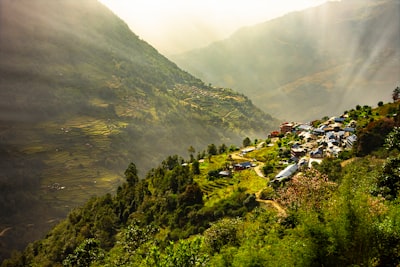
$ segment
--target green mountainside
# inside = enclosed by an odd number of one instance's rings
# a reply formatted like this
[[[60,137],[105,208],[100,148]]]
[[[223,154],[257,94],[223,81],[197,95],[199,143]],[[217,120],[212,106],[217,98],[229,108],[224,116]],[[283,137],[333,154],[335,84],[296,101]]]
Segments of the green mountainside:
[[[400,2],[396,0],[345,0],[329,2],[317,7],[298,12],[294,12],[273,20],[257,25],[240,29],[229,38],[212,44],[204,48],[171,57],[182,68],[216,85],[227,86],[246,94],[260,108],[276,117],[287,120],[308,120],[314,118],[316,114],[332,115],[337,110],[345,110],[361,102],[371,105],[375,104],[380,100],[389,101],[389,98],[381,99],[382,95],[389,96],[387,89],[396,86],[400,80]]]
[[[38,238],[73,208],[87,201],[91,196],[114,192],[123,179],[123,171],[129,162],[134,160],[140,173],[145,173],[168,155],[178,153],[187,156],[190,145],[197,150],[213,143],[239,144],[244,137],[256,138],[263,135],[277,125],[276,121],[254,106],[248,98],[229,89],[211,87],[182,70],[129,30],[128,26],[104,6],[94,0],[73,1],[67,0],[5,0],[0,2],[0,218],[0,255],[9,254],[11,249],[24,247],[27,242]]]
[[[83,206],[72,211],[66,219],[52,229],[45,238],[29,245],[24,252],[14,254],[12,258],[4,261],[1,267],[12,266],[362,266],[398,266],[400,262],[400,204],[400,103],[385,104],[373,109],[367,105],[346,111],[339,119],[343,128],[353,124],[358,140],[352,147],[347,147],[336,157],[324,157],[310,168],[300,163],[297,174],[279,183],[273,182],[278,172],[285,168],[291,158],[290,151],[297,145],[306,146],[313,143],[301,135],[309,130],[299,127],[291,132],[276,138],[256,141],[241,151],[220,146],[216,149],[209,145],[207,159],[186,161],[176,155],[167,157],[159,166],[150,170],[144,179],[139,179],[135,163],[130,163],[125,172],[125,183],[119,186],[116,193],[92,198]],[[333,119],[325,118],[312,122],[314,129],[330,125]],[[250,161],[254,163],[249,168],[241,169],[236,166]],[[325,130],[326,134],[339,134],[343,131]],[[227,176],[221,170],[230,170],[231,174]]]

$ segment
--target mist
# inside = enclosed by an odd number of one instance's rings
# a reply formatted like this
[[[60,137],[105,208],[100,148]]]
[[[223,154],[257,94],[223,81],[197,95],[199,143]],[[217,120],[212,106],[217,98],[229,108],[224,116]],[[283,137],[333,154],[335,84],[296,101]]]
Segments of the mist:
[[[213,42],[227,38],[241,27],[254,25],[283,15],[287,13],[303,9],[321,4],[328,0],[283,0],[279,1],[267,0],[233,1],[224,0],[216,1],[211,0],[201,1],[188,1],[176,0],[170,1],[154,0],[150,1],[138,0],[133,1],[123,0],[100,0],[127,23],[132,30],[166,56],[182,53],[194,49],[206,46]]]
[[[392,90],[400,83],[399,42],[400,22],[398,18],[400,11],[397,1],[344,1],[340,2],[332,2],[300,12],[296,12],[250,27],[242,28],[228,39],[213,43],[206,47],[171,57],[179,66],[213,84],[229,87],[248,95],[254,103],[268,113],[283,120],[295,120],[306,121],[327,115],[332,116],[354,107],[358,104],[376,106],[379,101],[389,102]]]

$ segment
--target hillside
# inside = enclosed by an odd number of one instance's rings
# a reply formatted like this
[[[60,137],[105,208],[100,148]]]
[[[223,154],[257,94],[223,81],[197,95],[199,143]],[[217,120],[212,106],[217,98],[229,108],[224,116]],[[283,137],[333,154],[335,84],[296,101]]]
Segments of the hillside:
[[[233,88],[247,95],[261,109],[281,119],[302,120],[314,119],[315,114],[333,115],[337,109],[344,110],[354,106],[360,102],[374,106],[379,100],[388,101],[389,92],[400,82],[400,22],[398,18],[400,14],[400,3],[396,0],[344,0],[329,2],[321,6],[303,11],[291,13],[279,18],[257,25],[240,29],[229,38],[212,44],[207,47],[171,57],[182,68],[213,84]]]
[[[298,125],[285,134],[273,139],[260,140],[240,150],[224,148],[221,144],[215,154],[209,145],[207,159],[185,161],[176,155],[168,157],[148,173],[144,179],[139,179],[135,164],[131,162],[125,172],[125,183],[119,187],[116,194],[92,198],[83,206],[74,210],[43,239],[29,245],[26,250],[3,262],[3,266],[220,266],[397,266],[400,262],[400,211],[399,207],[400,187],[400,115],[400,103],[396,102],[374,108],[359,105],[335,118],[317,120],[311,125]],[[332,135],[339,139],[348,132],[351,127],[358,138],[357,145],[349,145],[348,141],[334,144],[343,151],[336,156],[329,155],[318,157],[312,153],[314,148],[324,147],[324,153],[331,148]],[[285,180],[276,181],[279,172],[293,162],[298,165],[298,170]],[[291,154],[299,147],[310,147],[297,163]],[[309,161],[318,159],[320,163],[303,164],[304,160]],[[316,131],[325,125],[323,134],[318,136]],[[304,136],[305,132],[316,136],[309,138]]]
[[[272,118],[256,108],[248,98],[229,89],[210,87],[188,73],[183,71],[130,31],[127,25],[101,4],[94,0],[75,1],[63,0],[54,1],[40,0],[5,0],[0,2],[0,183],[0,245],[1,255],[8,254],[12,248],[22,248],[27,242],[38,238],[53,225],[65,216],[72,208],[80,205],[92,196],[113,192],[123,180],[123,171],[130,161],[134,160],[140,173],[144,173],[168,155],[176,153],[187,155],[187,150],[191,145],[196,149],[204,148],[211,143],[237,144],[246,136],[255,138],[270,130],[277,123]]]

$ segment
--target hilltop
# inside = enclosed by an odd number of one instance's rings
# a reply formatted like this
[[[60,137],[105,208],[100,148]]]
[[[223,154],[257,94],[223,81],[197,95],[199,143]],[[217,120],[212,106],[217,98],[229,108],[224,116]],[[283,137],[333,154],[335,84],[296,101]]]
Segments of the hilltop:
[[[235,144],[247,136],[254,138],[265,133],[276,125],[276,120],[255,107],[247,97],[228,88],[211,87],[199,79],[182,70],[129,30],[128,26],[105,7],[95,0],[71,1],[24,0],[18,1],[6,0],[0,2],[0,111],[0,229],[9,229],[1,236],[0,245],[1,255],[9,254],[12,249],[24,247],[28,242],[37,239],[75,207],[81,205],[92,196],[115,192],[117,186],[123,182],[123,171],[130,161],[134,160],[140,173],[144,173],[167,156],[175,153],[186,154],[189,147],[200,149],[211,143]]]
[[[400,212],[398,204],[400,194],[399,173],[400,106],[398,102],[373,108],[359,105],[335,118],[315,120],[305,128],[303,123],[296,126],[282,125],[282,131],[277,137],[254,141],[243,139],[243,148],[209,145],[206,154],[187,161],[176,155],[168,157],[149,172],[144,179],[139,179],[135,164],[131,162],[125,172],[125,183],[119,187],[116,194],[93,198],[82,207],[74,210],[43,239],[29,245],[24,252],[4,262],[2,266],[23,266],[32,264],[43,266],[170,266],[274,266],[278,263],[285,266],[347,266],[354,265],[397,266],[400,261],[399,247],[400,241]],[[344,126],[353,126],[358,141],[350,146],[348,142],[334,145],[343,148],[342,152],[324,156],[319,163],[307,165],[299,163],[299,170],[284,180],[276,181],[277,174],[291,161],[297,144],[306,147],[312,143],[303,134],[317,134],[322,125],[326,125],[321,141],[330,134],[329,125],[335,120],[339,123],[343,124],[331,132],[339,134]],[[306,152],[305,157],[316,155]]]
[[[253,26],[240,29],[229,38],[214,43],[206,47],[170,57],[182,68],[216,85],[227,86],[246,94],[261,109],[283,120],[309,120],[314,118],[315,114],[334,115],[337,110],[344,110],[354,106],[360,102],[370,105],[374,105],[381,100],[389,102],[389,98],[381,99],[382,94],[389,96],[389,91],[382,93],[383,88],[393,88],[400,81],[400,20],[400,3],[396,0],[363,1],[357,0],[330,1],[317,7],[293,13]]]

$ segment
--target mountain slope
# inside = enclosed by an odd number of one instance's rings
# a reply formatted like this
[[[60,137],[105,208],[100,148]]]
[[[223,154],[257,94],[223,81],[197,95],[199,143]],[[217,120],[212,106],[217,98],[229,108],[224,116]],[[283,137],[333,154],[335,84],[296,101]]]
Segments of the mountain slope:
[[[237,144],[246,136],[255,137],[270,130],[275,123],[273,119],[255,107],[246,97],[231,90],[206,86],[202,81],[183,71],[130,31],[127,25],[106,8],[95,0],[73,1],[24,0],[20,1],[5,0],[0,2],[0,169],[0,230],[9,229],[1,236],[0,248],[3,252],[23,245],[39,236],[73,207],[82,203],[92,195],[113,192],[121,181],[123,171],[130,161],[135,161],[140,172],[145,171],[166,156],[175,153],[186,154],[189,145],[201,150],[211,143]]]
[[[373,109],[366,105],[343,115],[344,123],[337,127],[343,128],[349,123],[356,126],[358,145],[351,148],[346,145],[340,145],[343,150],[337,157],[323,155],[320,163],[314,162],[310,170],[304,162],[311,161],[312,147],[321,147],[326,152],[330,150],[328,145],[319,146],[326,137],[299,138],[306,132],[311,132],[330,121],[316,120],[313,124],[315,128],[294,131],[267,145],[263,142],[257,144],[258,148],[243,155],[240,151],[217,154],[202,162],[195,161],[191,164],[182,165],[180,156],[170,156],[147,174],[146,178],[139,180],[135,164],[131,163],[125,172],[126,182],[119,187],[116,194],[92,198],[83,206],[74,210],[42,239],[29,245],[23,252],[14,254],[13,258],[3,262],[2,267],[15,266],[355,266],[398,266],[400,262],[400,211],[399,207],[400,189],[399,179],[400,165],[399,143],[400,135],[400,102],[380,106]],[[277,183],[275,178],[283,169],[287,169],[294,142],[304,148],[309,147],[295,174]],[[240,162],[257,160],[258,167],[244,169],[234,168]],[[229,177],[218,173],[231,165]],[[331,130],[328,135],[336,136]],[[342,139],[345,135],[333,137]]]
[[[375,104],[380,100],[388,100],[391,91],[400,82],[400,22],[398,18],[400,13],[400,3],[395,0],[365,1],[355,0],[346,0],[338,2],[329,2],[321,6],[300,12],[294,12],[280,18],[251,27],[243,28],[227,39],[213,44],[207,47],[172,57],[183,68],[214,84],[231,87],[249,96],[255,104],[276,117],[297,120],[312,119],[317,113],[330,115],[337,109],[348,109],[358,103]],[[382,94],[382,90],[388,93]]]

